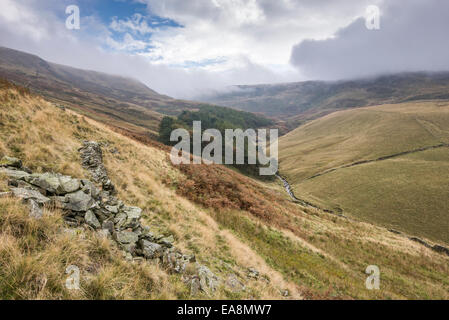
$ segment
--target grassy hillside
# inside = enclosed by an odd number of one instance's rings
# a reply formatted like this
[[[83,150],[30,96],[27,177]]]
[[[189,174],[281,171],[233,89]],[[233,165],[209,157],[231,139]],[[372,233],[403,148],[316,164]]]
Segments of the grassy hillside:
[[[178,100],[157,93],[136,80],[128,78],[91,71],[73,68],[48,62],[34,55],[6,48],[0,46],[0,76],[21,84],[46,97],[55,103],[59,103],[97,120],[138,133],[156,135],[159,122],[164,114],[176,114],[185,109],[195,109],[197,103]]]
[[[231,92],[203,97],[205,101],[236,108],[245,111],[256,112],[286,120],[290,128],[295,128],[300,124],[336,111],[350,108],[419,100],[444,99],[449,99],[449,73],[408,73],[393,75],[388,75],[375,78],[332,82],[314,81],[269,85],[248,85],[236,86]]]
[[[96,299],[115,298],[173,298],[318,299],[358,298],[363,299],[449,299],[449,258],[385,229],[365,223],[350,221],[315,209],[305,208],[290,202],[280,184],[265,184],[246,177],[222,166],[171,166],[166,149],[143,144],[113,131],[98,122],[69,111],[63,111],[38,96],[30,95],[24,90],[2,82],[0,88],[0,154],[20,157],[26,166],[36,172],[49,171],[59,172],[79,178],[87,177],[78,152],[83,140],[97,140],[103,145],[105,165],[121,199],[143,209],[142,222],[160,233],[168,232],[175,236],[175,245],[184,252],[195,254],[198,261],[207,266],[223,280],[219,290],[211,297],[203,295],[193,297],[179,275],[167,273],[156,264],[127,262],[110,242],[98,239],[95,233],[85,230],[75,237],[65,233],[61,213],[53,208],[46,208],[44,218],[39,221],[29,219],[27,208],[12,198],[0,198],[0,297],[9,299],[68,298]],[[72,263],[80,266],[82,277],[80,292],[67,291],[64,286],[66,267]],[[366,266],[377,264],[381,271],[381,291],[365,289]],[[234,292],[225,283],[231,273],[246,286],[246,290]],[[246,271],[251,267],[261,272],[258,278],[249,278]],[[0,178],[0,192],[8,189],[4,178]],[[287,289],[288,297],[282,296]]]
[[[395,228],[413,234],[449,243],[449,209],[447,200],[449,195],[449,104],[445,102],[423,102],[387,105],[337,112],[311,122],[296,129],[280,139],[280,170],[288,179],[298,196],[321,205],[364,220]]]

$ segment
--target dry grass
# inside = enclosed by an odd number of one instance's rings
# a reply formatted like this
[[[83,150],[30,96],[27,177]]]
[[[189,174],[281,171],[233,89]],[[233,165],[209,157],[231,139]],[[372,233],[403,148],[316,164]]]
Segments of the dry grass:
[[[18,201],[13,199],[0,199],[0,298],[5,299],[145,299],[176,298],[185,297],[189,294],[184,286],[173,284],[169,276],[157,266],[147,263],[137,264],[124,261],[114,243],[88,230],[79,230],[75,233],[64,232],[61,216],[59,212],[48,210],[42,219],[38,220],[28,217],[28,209]],[[80,271],[80,290],[70,290],[66,288],[65,283],[68,276],[66,269],[70,264],[78,267]]]
[[[447,102],[417,102],[394,105],[387,105],[337,112],[309,123],[296,129],[280,139],[280,170],[288,179],[298,197],[336,211],[342,211],[346,215],[436,241],[449,243],[449,218],[446,214],[449,208],[447,199],[449,195],[449,150],[447,146],[398,156],[393,158],[344,168],[342,166],[365,160],[369,160],[427,147],[449,143],[449,106]],[[313,178],[315,174],[329,172]],[[334,168],[338,169],[330,172]]]

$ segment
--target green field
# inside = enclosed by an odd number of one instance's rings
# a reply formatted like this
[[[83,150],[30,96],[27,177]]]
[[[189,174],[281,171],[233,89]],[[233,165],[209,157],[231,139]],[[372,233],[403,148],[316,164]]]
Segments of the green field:
[[[341,211],[346,215],[396,229],[411,234],[449,243],[449,146],[449,104],[445,102],[422,102],[393,105],[388,105],[338,112],[316,120],[298,128],[280,139],[280,172],[287,177],[297,196],[330,209]]]

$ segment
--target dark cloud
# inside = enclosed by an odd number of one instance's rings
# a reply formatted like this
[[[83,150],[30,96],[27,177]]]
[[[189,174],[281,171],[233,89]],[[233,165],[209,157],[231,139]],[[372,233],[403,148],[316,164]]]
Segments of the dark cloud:
[[[339,79],[369,76],[386,73],[409,71],[438,71],[449,70],[449,43],[448,39],[449,23],[449,1],[443,0],[410,0],[404,1],[392,0],[381,7],[380,30],[368,30],[365,26],[365,22],[363,18],[358,19],[345,28],[340,30],[333,38],[319,41],[315,40],[302,41],[292,49],[291,63],[300,69],[301,73],[309,78],[318,79]]]

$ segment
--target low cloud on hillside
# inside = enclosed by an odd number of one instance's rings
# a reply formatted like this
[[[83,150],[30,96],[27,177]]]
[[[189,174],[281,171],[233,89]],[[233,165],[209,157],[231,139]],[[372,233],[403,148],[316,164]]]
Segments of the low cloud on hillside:
[[[411,0],[403,1],[394,0],[387,2],[381,7],[380,30],[368,30],[365,26],[365,20],[360,18],[341,30],[332,38],[324,40],[308,40],[300,42],[292,49],[291,63],[299,68],[302,74],[308,78],[319,79],[337,79],[369,76],[386,73],[409,71],[438,71],[449,70],[449,43],[447,39],[447,33],[449,29],[449,2],[444,0]]]

